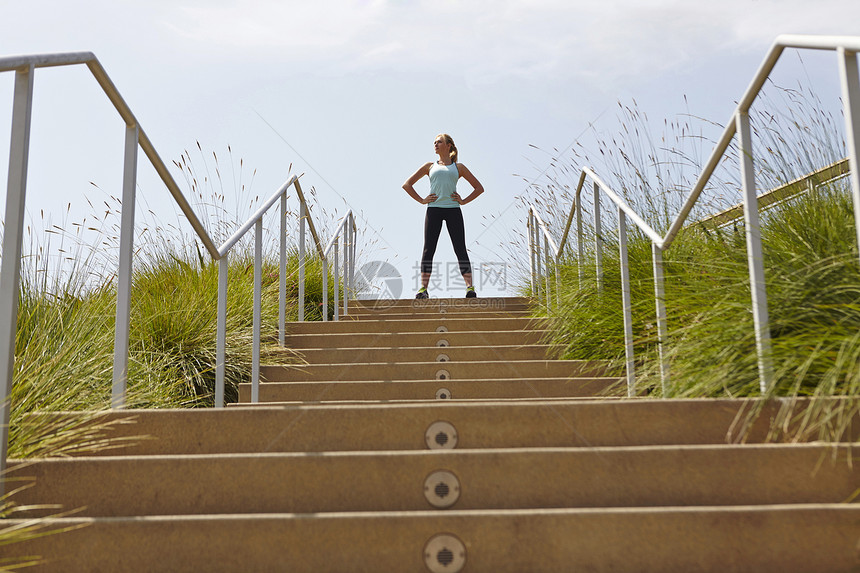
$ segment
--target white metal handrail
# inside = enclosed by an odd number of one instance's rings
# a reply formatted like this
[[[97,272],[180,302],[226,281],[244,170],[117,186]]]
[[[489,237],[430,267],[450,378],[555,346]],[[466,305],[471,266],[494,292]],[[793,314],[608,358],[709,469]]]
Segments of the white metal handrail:
[[[681,209],[664,237],[655,231],[589,168],[581,169],[575,197],[559,247],[554,254],[557,262],[566,244],[574,214],[577,218],[577,243],[580,281],[584,254],[580,195],[586,179],[592,179],[594,194],[594,229],[596,240],[595,258],[598,291],[602,284],[602,243],[600,209],[600,192],[606,195],[618,209],[618,223],[628,396],[635,396],[635,370],[633,350],[632,322],[627,254],[627,217],[652,241],[652,250],[661,379],[665,396],[669,374],[668,363],[664,354],[664,346],[667,336],[662,254],[674,241],[735,135],[739,135],[739,151],[746,237],[760,387],[763,394],[770,388],[773,376],[770,335],[761,241],[758,202],[754,175],[749,110],[785,48],[832,50],[837,52],[846,130],[846,142],[857,237],[860,245],[860,112],[860,77],[857,54],[860,49],[860,37],[781,35],[775,41],[737,107]],[[536,210],[530,205],[528,219],[530,257],[533,291],[537,283],[535,257],[540,248],[535,224]],[[547,237],[545,225],[537,218]]]
[[[339,320],[339,245],[343,236],[345,274],[343,280],[343,293],[344,315],[348,315],[348,295],[352,290],[354,282],[355,237],[356,227],[353,213],[351,209],[341,220],[327,246],[322,252],[323,302],[323,321],[327,320],[328,312],[328,255],[334,249],[334,321]]]
[[[300,199],[299,289],[298,313],[300,321],[304,319],[305,254],[304,249],[306,221],[311,230],[323,267],[323,320],[327,320],[327,250],[322,250],[301,190],[298,177],[294,175],[275,192],[218,250],[220,256],[217,327],[215,407],[223,407],[225,390],[226,346],[226,311],[228,256],[231,249],[251,228],[255,227],[255,246],[252,363],[251,384],[251,403],[259,403],[262,291],[262,219],[277,200],[281,200],[279,276],[279,345],[285,345],[286,272],[286,195],[290,186],[295,186]],[[352,287],[354,256],[354,220],[352,233],[344,237],[345,252],[343,293],[344,299],[344,313],[347,314],[348,293]],[[335,249],[334,273],[336,294],[338,287],[338,276],[340,269]],[[335,231],[330,243],[335,242],[343,232],[344,225],[343,220]],[[338,320],[338,299],[335,303],[335,320]],[[352,222],[352,211],[348,212],[347,216]],[[346,245],[351,246],[347,252]]]
[[[550,307],[550,291],[548,283],[551,263],[557,264],[560,252],[547,226],[541,218],[537,209],[533,204],[529,204],[527,228],[529,233],[530,267],[531,285],[534,293],[538,290],[540,277],[544,276],[546,300],[546,306]],[[556,290],[558,293],[559,279],[558,273],[555,273],[556,279]],[[541,234],[543,238],[543,250],[541,246]],[[544,259],[541,258],[542,249],[544,253]]]
[[[254,278],[252,344],[251,401],[255,403],[259,401],[262,295],[262,248],[263,218],[280,198],[279,261],[279,344],[284,347],[286,324],[286,235],[287,231],[286,212],[287,191],[294,186],[300,199],[299,306],[299,321],[304,319],[304,269],[305,263],[304,240],[305,224],[309,222],[317,247],[319,244],[301,189],[298,176],[294,175],[286,182],[229,238],[218,249],[219,270],[216,357],[215,407],[224,407],[226,356],[226,311],[229,259],[229,254],[232,249],[251,228],[255,228],[254,255]]]
[[[0,494],[4,491],[2,477],[6,465],[13,376],[19,283],[25,209],[26,185],[35,68],[85,64],[126,124],[120,237],[120,250],[111,407],[120,408],[125,405],[127,380],[135,200],[138,146],[142,149],[212,258],[220,262],[218,298],[215,407],[224,407],[226,337],[226,298],[228,279],[228,260],[230,251],[251,228],[255,227],[254,306],[252,377],[252,399],[257,402],[259,385],[262,273],[262,218],[280,198],[280,256],[279,341],[282,346],[285,340],[286,284],[286,201],[288,188],[295,187],[300,203],[299,288],[299,320],[304,320],[305,225],[309,227],[318,253],[327,269],[324,253],[297,176],[292,176],[223,244],[217,248],[132,112],[98,60],[91,52],[29,55],[0,58],[0,72],[15,71],[10,154],[2,258],[0,262],[0,389],[3,398],[0,410]],[[355,246],[355,223],[350,212],[349,252],[344,262],[344,305],[346,313],[347,287],[352,287]]]
[[[770,190],[757,197],[758,208],[760,212],[771,208],[808,191],[846,177],[850,174],[848,160],[842,159],[832,164],[814,171]],[[734,221],[743,217],[743,202],[708,217],[691,223],[691,224],[715,229],[729,224]]]

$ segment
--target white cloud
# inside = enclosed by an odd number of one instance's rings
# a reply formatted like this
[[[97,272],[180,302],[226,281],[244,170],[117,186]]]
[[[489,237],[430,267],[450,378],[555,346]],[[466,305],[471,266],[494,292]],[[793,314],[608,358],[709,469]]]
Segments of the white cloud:
[[[601,77],[605,84],[623,83],[628,79],[679,68],[699,58],[713,57],[726,50],[764,50],[779,33],[803,31],[834,34],[846,20],[860,22],[860,3],[827,0],[811,3],[805,0],[728,0],[720,3],[685,0],[610,0],[594,2],[554,0],[384,1],[284,2],[280,0],[204,2],[197,0],[181,4],[171,26],[186,39],[299,65],[333,67],[342,72],[376,69],[412,71],[431,70],[443,65],[479,84],[508,80],[542,81]],[[827,14],[841,14],[839,18],[820,17]]]
[[[779,33],[860,34],[860,2],[841,0],[725,0],[719,2],[696,0],[357,0],[123,0],[82,0],[72,11],[64,1],[32,0],[10,4],[6,21],[0,23],[0,42],[35,51],[57,46],[80,48],[80,39],[86,39],[85,48],[98,47],[118,35],[147,41],[152,49],[168,44],[171,51],[261,60],[335,73],[370,70],[395,71],[420,71],[446,65],[473,83],[484,84],[507,81],[565,81],[600,77],[606,85],[674,69],[727,52],[762,53]],[[39,22],[39,30],[50,30],[50,34],[36,34],[11,22]],[[154,29],[169,32],[169,38],[154,33]]]
[[[382,7],[376,2],[336,2],[333,8],[332,3],[261,1],[249,2],[233,0],[217,3],[201,1],[186,2],[178,6],[178,19],[172,14],[167,24],[178,34],[196,42],[232,47],[241,50],[261,50],[299,48],[309,50],[346,48],[355,41],[355,37],[367,23],[376,18],[375,13]],[[314,56],[313,52],[305,52],[295,57]],[[289,52],[282,55],[290,58]]]

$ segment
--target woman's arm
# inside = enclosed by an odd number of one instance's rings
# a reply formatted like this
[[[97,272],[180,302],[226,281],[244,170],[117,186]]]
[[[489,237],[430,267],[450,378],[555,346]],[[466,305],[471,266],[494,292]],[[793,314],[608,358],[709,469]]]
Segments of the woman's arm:
[[[473,189],[472,193],[468,195],[465,199],[461,198],[458,193],[453,193],[452,198],[461,205],[464,205],[472,201],[485,191],[482,185],[477,179],[468,169],[464,164],[457,163],[459,175],[464,178],[468,183],[472,185]]]
[[[429,175],[429,170],[432,164],[433,163],[428,162],[417,170],[413,175],[409,177],[402,187],[407,193],[411,197],[422,204],[427,204],[436,201],[437,197],[434,193],[429,195],[425,198],[422,198],[414,189],[414,184],[423,177]]]

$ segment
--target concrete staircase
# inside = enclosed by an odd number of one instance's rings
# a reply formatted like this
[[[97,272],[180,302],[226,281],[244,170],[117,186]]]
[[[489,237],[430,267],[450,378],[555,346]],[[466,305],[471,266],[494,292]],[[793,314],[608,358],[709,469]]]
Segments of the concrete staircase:
[[[113,437],[146,436],[96,456],[11,462],[14,476],[34,478],[34,485],[13,495],[20,504],[54,504],[71,514],[51,523],[73,530],[0,549],[0,557],[43,554],[49,561],[36,571],[467,571],[514,572],[569,571],[855,571],[859,569],[860,505],[845,503],[860,490],[860,471],[848,461],[857,455],[850,444],[764,443],[779,404],[766,404],[750,426],[744,444],[729,443],[737,428],[758,403],[738,400],[624,400],[598,397],[620,379],[606,376],[604,363],[552,360],[549,347],[541,345],[541,323],[528,318],[525,299],[399,301],[378,307],[351,300],[349,317],[339,323],[295,323],[286,345],[300,351],[308,364],[298,367],[263,367],[259,404],[250,404],[251,384],[240,386],[240,404],[221,410],[113,411],[98,419],[116,421]],[[31,517],[56,514],[56,507],[30,509]],[[846,440],[860,438],[860,419]]]

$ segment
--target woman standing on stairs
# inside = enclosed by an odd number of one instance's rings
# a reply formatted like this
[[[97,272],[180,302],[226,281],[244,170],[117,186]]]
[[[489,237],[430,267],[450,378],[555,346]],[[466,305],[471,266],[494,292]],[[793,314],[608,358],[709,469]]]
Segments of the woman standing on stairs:
[[[429,298],[428,287],[432,270],[433,259],[441,230],[443,221],[445,222],[459,263],[460,271],[467,286],[466,298],[477,297],[472,281],[472,270],[465,243],[465,235],[464,222],[460,206],[467,204],[479,196],[485,189],[465,165],[457,162],[458,152],[453,140],[449,134],[439,134],[434,141],[434,149],[439,158],[436,162],[429,162],[422,166],[402,185],[408,195],[420,203],[428,205],[425,217],[424,234],[424,244],[421,265],[421,278],[422,286],[416,295],[417,300]],[[430,178],[430,194],[423,199],[412,186],[425,176]],[[464,178],[474,189],[464,200],[456,191],[456,186],[460,177]]]

